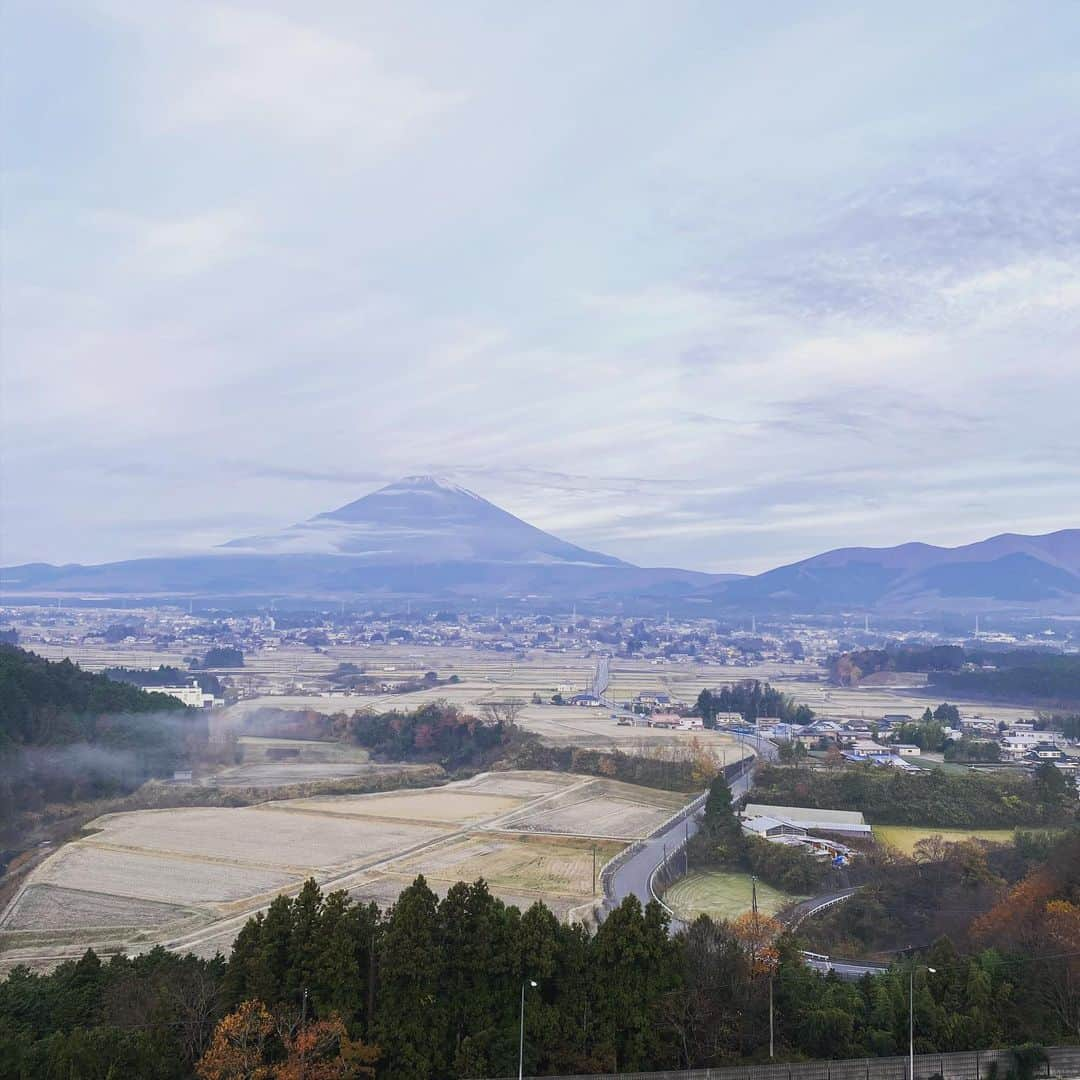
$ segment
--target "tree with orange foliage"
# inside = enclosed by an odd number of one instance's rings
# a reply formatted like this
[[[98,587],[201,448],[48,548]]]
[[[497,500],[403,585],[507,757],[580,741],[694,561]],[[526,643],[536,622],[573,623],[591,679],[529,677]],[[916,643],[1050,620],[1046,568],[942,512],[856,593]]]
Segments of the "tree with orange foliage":
[[[224,1017],[216,1026],[211,1044],[196,1066],[196,1073],[200,1080],[271,1080],[273,1073],[266,1060],[275,1043],[275,1026],[272,1016],[260,1001],[246,1001],[232,1013]]]
[[[350,1038],[340,1017],[314,1021],[292,1032],[281,1033],[281,1026],[261,1002],[249,1000],[219,1022],[210,1047],[195,1067],[199,1080],[349,1080],[375,1076],[375,1065],[381,1055],[379,1048]]]
[[[732,931],[736,939],[750,957],[752,973],[756,975],[774,972],[779,960],[779,954],[775,943],[783,932],[783,926],[776,919],[758,912],[746,912],[738,917],[732,924]]]
[[[1056,884],[1051,870],[1044,866],[1030,874],[1016,885],[993,907],[972,923],[971,932],[973,938],[997,945],[1021,949],[1039,937],[1039,930],[1047,904],[1054,896]]]
[[[709,785],[719,774],[720,768],[715,755],[711,750],[707,748],[697,736],[693,736],[689,741],[688,748],[692,766],[692,779],[694,783],[702,786]]]
[[[287,1059],[275,1067],[272,1075],[275,1080],[340,1080],[344,1078],[374,1077],[375,1065],[381,1055],[378,1047],[372,1046],[359,1040],[350,1040],[341,1018],[336,1016],[328,1020],[312,1022],[285,1040]]]

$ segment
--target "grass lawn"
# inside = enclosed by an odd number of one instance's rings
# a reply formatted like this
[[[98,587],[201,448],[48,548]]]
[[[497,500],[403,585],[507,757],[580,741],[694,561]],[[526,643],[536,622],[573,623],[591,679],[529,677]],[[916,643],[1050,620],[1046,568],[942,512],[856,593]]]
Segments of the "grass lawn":
[[[910,826],[889,826],[875,825],[873,829],[873,834],[879,843],[890,846],[909,856],[913,855],[915,845],[921,840],[934,836],[940,836],[947,842],[958,842],[965,839],[976,838],[999,843],[1010,843],[1016,831],[1016,828],[994,829],[969,829]]]
[[[692,873],[676,882],[664,895],[664,901],[681,918],[691,921],[702,913],[714,918],[733,919],[751,910],[751,877],[747,873],[728,871],[706,871]],[[788,895],[759,881],[757,885],[758,908],[762,913],[771,915],[792,901],[801,898]]]

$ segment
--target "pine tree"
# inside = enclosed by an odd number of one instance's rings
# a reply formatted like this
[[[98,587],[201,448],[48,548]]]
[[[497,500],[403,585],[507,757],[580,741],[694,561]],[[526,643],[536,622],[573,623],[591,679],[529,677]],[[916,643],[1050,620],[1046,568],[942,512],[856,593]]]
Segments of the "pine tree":
[[[439,933],[437,899],[420,875],[399,897],[388,917],[380,945],[378,1002],[376,1020],[377,1041],[384,1051],[387,1074],[403,1080],[422,1080],[440,1073],[445,1066],[441,1051],[446,1044],[444,1006],[439,994],[443,965],[443,949]]]

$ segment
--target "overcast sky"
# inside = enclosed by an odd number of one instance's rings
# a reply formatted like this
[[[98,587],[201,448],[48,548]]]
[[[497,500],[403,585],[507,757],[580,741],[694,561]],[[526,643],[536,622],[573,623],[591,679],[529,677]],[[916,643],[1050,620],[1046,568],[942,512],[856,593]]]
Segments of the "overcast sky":
[[[408,473],[442,473],[562,537],[641,563],[751,572],[840,545],[970,541],[1000,531],[1044,532],[1080,523],[1080,5],[1046,2],[768,4],[708,2],[364,3],[353,0],[211,3],[194,0],[7,0],[4,11],[2,561],[95,561],[198,549],[309,517]]]

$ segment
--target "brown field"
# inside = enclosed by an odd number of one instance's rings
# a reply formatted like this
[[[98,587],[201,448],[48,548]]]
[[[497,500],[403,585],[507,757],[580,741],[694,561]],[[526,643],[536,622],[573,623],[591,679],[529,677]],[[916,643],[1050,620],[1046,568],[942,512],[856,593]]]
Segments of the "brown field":
[[[381,772],[402,772],[408,770],[409,766],[340,762],[267,762],[247,764],[229,768],[214,775],[207,782],[213,786],[231,788],[266,788],[283,787],[326,780],[374,776]]]
[[[432,880],[445,882],[472,881],[482,877],[497,894],[506,889],[536,896],[559,895],[577,902],[592,895],[593,850],[595,849],[597,869],[621,849],[622,844],[569,838],[554,838],[543,836],[507,836],[500,834],[489,834],[481,837],[474,836],[458,841],[430,854],[426,853],[391,863],[387,869],[409,881],[419,872]]]
[[[162,854],[141,853],[110,849],[80,841],[67,845],[31,875],[31,884],[46,884],[93,893],[168,903],[192,904],[229,902],[285,888],[301,880],[299,873]],[[73,912],[72,926],[82,925],[78,914]]]
[[[273,801],[247,807],[201,807],[108,814],[95,820],[86,834],[56,851],[30,874],[24,890],[0,917],[0,971],[22,962],[45,968],[89,945],[104,953],[151,947],[156,940],[206,956],[227,949],[246,919],[279,892],[295,892],[309,876],[327,890],[345,888],[354,896],[388,906],[417,874],[423,873],[442,894],[456,881],[486,880],[495,896],[524,907],[541,898],[562,916],[593,899],[593,858],[599,868],[624,845],[611,837],[637,836],[665,820],[684,800],[684,796],[595,778],[540,772],[498,772],[443,786],[360,795],[320,796]],[[538,835],[537,829],[561,835]]]
[[[254,807],[228,808],[192,808],[110,815],[93,823],[102,830],[80,843],[97,848],[105,847],[134,853],[189,857],[199,861],[276,869],[300,873],[335,869],[378,854],[389,853],[439,836],[439,829],[397,821],[359,822],[340,820],[337,815],[295,807],[290,803],[269,803]]]
[[[445,824],[465,824],[488,819],[513,810],[522,805],[523,799],[487,794],[477,794],[449,787],[439,789],[356,796],[333,796],[293,800],[276,806],[293,811],[315,811],[326,814],[397,821],[418,821]]]
[[[97,893],[36,883],[25,890],[13,908],[5,924],[5,931],[42,931],[70,929],[74,925],[87,928],[150,927],[177,921],[185,915],[185,909],[173,904],[131,899],[105,893]]]
[[[534,804],[502,821],[499,827],[512,831],[633,839],[649,835],[687,801],[686,796],[607,780],[596,780],[560,794],[538,805]]]

